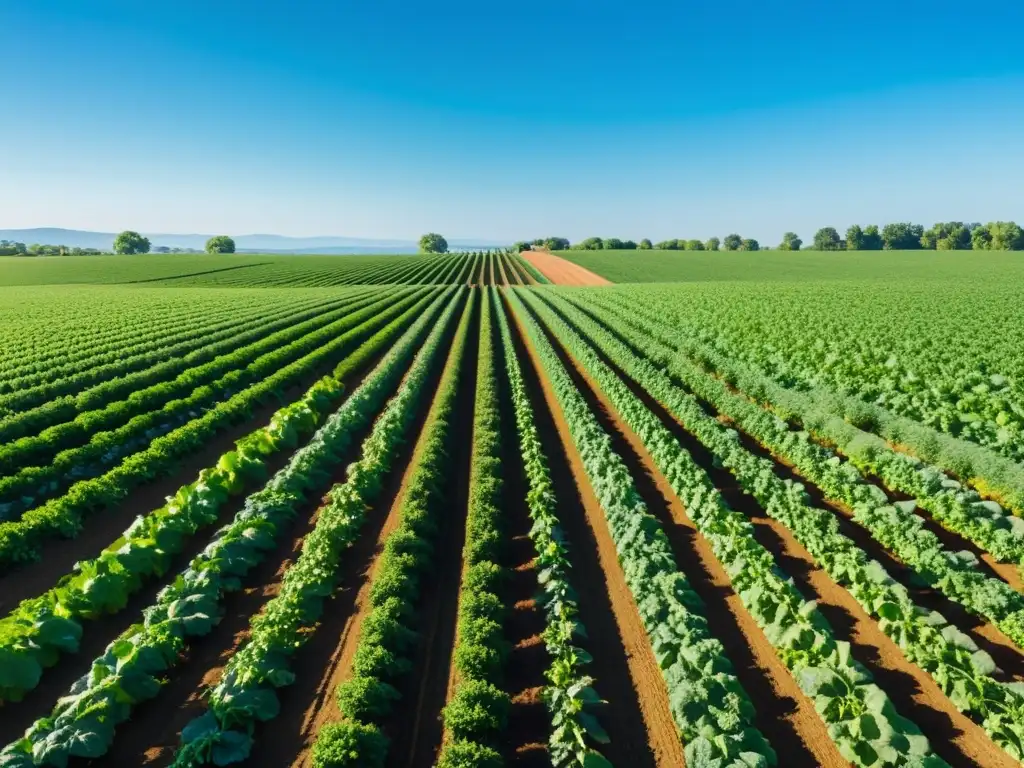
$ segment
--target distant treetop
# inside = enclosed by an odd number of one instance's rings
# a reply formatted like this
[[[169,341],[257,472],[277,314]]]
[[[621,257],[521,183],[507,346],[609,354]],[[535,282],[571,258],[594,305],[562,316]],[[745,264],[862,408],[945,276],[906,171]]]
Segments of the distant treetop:
[[[433,233],[429,233],[422,236],[419,240],[419,250],[423,253],[446,253],[448,250],[448,244],[444,237],[439,234]]]

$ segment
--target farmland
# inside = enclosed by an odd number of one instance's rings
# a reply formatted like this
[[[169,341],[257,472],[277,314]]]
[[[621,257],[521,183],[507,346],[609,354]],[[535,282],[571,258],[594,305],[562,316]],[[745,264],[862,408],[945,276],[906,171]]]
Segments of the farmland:
[[[630,252],[562,253],[582,270],[504,252],[413,257],[150,256],[0,258],[0,768],[39,766],[609,766],[1010,766],[1024,763],[1024,286],[1015,255]]]

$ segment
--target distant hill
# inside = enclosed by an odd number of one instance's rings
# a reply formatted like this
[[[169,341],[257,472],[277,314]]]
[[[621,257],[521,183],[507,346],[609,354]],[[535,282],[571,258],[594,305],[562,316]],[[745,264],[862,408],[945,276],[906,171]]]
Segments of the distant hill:
[[[417,242],[397,239],[374,239],[337,236],[293,237],[271,234],[232,235],[239,252],[256,253],[304,254],[408,253],[417,251]],[[115,233],[108,233],[58,228],[0,229],[0,239],[31,244],[55,245],[112,250]],[[142,233],[151,240],[152,247],[162,246],[202,250],[211,234]],[[449,239],[450,246],[456,248],[487,248],[506,244],[499,241]]]

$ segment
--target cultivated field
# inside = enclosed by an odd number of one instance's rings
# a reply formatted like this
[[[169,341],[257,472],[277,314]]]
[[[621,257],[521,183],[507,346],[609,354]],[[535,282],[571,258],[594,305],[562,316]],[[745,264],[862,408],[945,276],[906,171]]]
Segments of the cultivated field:
[[[187,256],[0,259],[0,746],[0,768],[36,766],[583,766],[674,767],[1019,765],[1024,759],[1024,302],[1019,262],[1002,254],[751,254],[566,253],[582,270],[550,259],[506,253],[370,257]]]

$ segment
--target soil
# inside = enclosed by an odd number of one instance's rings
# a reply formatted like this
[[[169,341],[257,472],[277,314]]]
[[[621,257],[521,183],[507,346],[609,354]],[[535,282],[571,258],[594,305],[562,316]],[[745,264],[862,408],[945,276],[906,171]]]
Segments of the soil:
[[[532,524],[526,500],[529,488],[521,453],[511,396],[505,371],[504,352],[500,339],[495,338],[496,366],[499,382],[501,438],[501,463],[504,485],[502,494],[504,522],[507,540],[503,565],[511,575],[501,597],[510,610],[505,622],[505,636],[513,646],[507,661],[504,688],[511,695],[512,705],[501,748],[507,767],[530,768],[550,765],[546,747],[551,728],[551,720],[540,694],[546,682],[544,675],[551,663],[542,637],[546,624],[544,612],[534,600],[539,590],[535,560],[536,552],[529,535]]]
[[[610,281],[572,262],[545,251],[537,251],[532,250],[524,252],[520,255],[531,264],[555,285],[582,286],[600,286],[613,284]]]
[[[170,672],[168,681],[158,697],[139,706],[133,714],[130,728],[125,728],[104,760],[103,765],[167,765],[172,761],[182,727],[205,709],[204,691],[218,681],[228,660],[247,641],[251,619],[279,590],[284,573],[301,551],[302,541],[315,524],[320,500],[307,502],[282,536],[278,547],[244,579],[245,588],[225,597],[223,618],[210,634],[192,642],[179,664]],[[345,479],[348,465],[358,457],[362,443],[373,427],[369,424],[354,433],[352,442],[339,458],[325,491]],[[353,388],[374,366],[370,362],[352,382]],[[299,674],[308,662],[298,654],[295,671]]]
[[[449,501],[444,506],[448,512],[439,520],[434,549],[434,571],[423,579],[417,609],[421,640],[414,659],[412,672],[403,688],[403,697],[383,727],[392,742],[387,761],[388,766],[425,766],[433,764],[442,742],[441,712],[447,700],[452,656],[454,648],[462,570],[462,554],[465,538],[465,518],[468,505],[480,317],[477,306],[470,324],[449,438],[448,464],[453,468],[443,493]]]
[[[535,413],[542,445],[548,459],[562,522],[570,545],[573,581],[577,587],[581,620],[589,633],[584,645],[595,661],[587,669],[596,679],[595,688],[609,703],[598,715],[611,740],[599,749],[613,764],[641,767],[653,766],[676,767],[684,765],[683,751],[669,708],[666,686],[620,566],[601,507],[590,485],[561,410],[540,365],[515,316],[509,311],[514,341]]]
[[[962,605],[946,597],[940,590],[928,587],[909,566],[889,552],[853,519],[853,511],[844,504],[828,497],[818,486],[798,472],[787,460],[772,453],[728,418],[717,411],[712,404],[697,397],[706,414],[735,429],[744,448],[753,454],[772,462],[775,474],[781,478],[804,485],[812,506],[831,511],[838,518],[840,530],[871,558],[880,562],[895,580],[907,587],[914,601],[930,610],[939,612],[952,624],[970,636],[979,647],[989,653],[1000,668],[993,676],[998,680],[1012,682],[1024,679],[1024,653],[1006,636],[985,618],[971,613]],[[933,522],[928,527],[937,535],[944,546],[955,551],[960,537],[955,537]],[[604,361],[613,367],[623,379],[629,378],[602,354],[598,352]],[[981,569],[987,576],[999,578],[997,574],[982,564]],[[676,384],[689,392],[687,387],[670,374]],[[894,500],[898,500],[897,495],[880,486]],[[619,340],[628,345],[627,341],[620,336]],[[603,327],[614,333],[608,326],[602,323]],[[643,356],[642,352],[633,348],[638,355]]]
[[[900,714],[913,720],[930,740],[933,750],[952,765],[1010,766],[1017,764],[989,739],[980,726],[958,711],[926,672],[906,659],[897,645],[887,637],[847,591],[831,580],[785,526],[768,517],[725,468],[715,466],[713,455],[674,419],[672,414],[621,371],[611,366],[674,435],[708,474],[730,507],[746,514],[754,525],[757,540],[771,552],[782,571],[792,578],[805,598],[817,601],[819,609],[833,629],[836,637],[850,641],[853,657],[867,668],[892,700]]]
[[[614,450],[624,461],[649,512],[661,522],[680,568],[704,603],[710,634],[721,642],[739,680],[751,698],[757,713],[754,724],[778,752],[786,755],[786,765],[837,768],[849,765],[838,753],[812,702],[803,693],[733,589],[728,575],[715,556],[709,543],[700,535],[668,481],[658,469],[642,441],[621,419],[611,403],[577,363],[550,333],[544,329],[560,358],[604,430],[611,437]]]
[[[409,430],[410,439],[405,442],[385,482],[380,498],[371,506],[361,536],[343,560],[338,588],[326,607],[313,638],[296,657],[293,666],[297,679],[293,685],[279,690],[283,710],[270,729],[256,731],[256,749],[262,763],[277,766],[308,766],[312,747],[318,732],[325,725],[338,720],[342,714],[336,705],[335,690],[351,673],[351,666],[359,641],[364,620],[370,611],[369,596],[373,580],[379,568],[379,556],[388,537],[401,523],[401,506],[408,485],[418,465],[423,446],[423,426],[431,409],[421,408]],[[439,368],[432,386],[429,382],[426,391],[434,392],[441,375]]]

